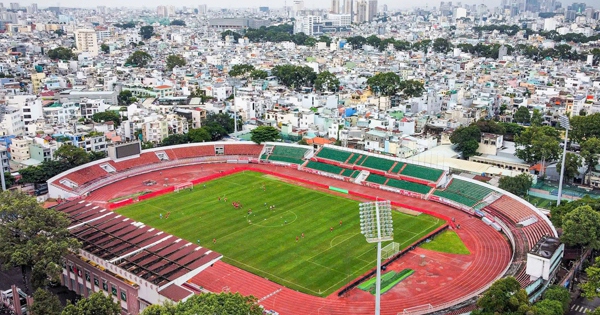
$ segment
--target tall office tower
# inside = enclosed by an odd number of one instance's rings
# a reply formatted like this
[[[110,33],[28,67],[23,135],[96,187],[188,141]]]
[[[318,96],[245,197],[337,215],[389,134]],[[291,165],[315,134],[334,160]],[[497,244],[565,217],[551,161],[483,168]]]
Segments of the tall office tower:
[[[374,20],[377,15],[378,11],[378,1],[376,0],[369,0],[368,4],[367,15],[367,19],[369,22]]]
[[[16,10],[20,9],[20,7],[19,3],[10,3],[10,6],[11,10]]]
[[[525,11],[527,11],[536,13],[540,11],[540,4],[538,0],[526,0],[525,3]]]
[[[356,22],[359,23],[366,22],[367,20],[367,11],[368,5],[366,1],[364,0],[359,0],[357,3],[357,7]]]
[[[105,14],[106,12],[106,6],[97,6],[97,7],[96,11],[101,14]]]
[[[157,9],[157,15],[160,17],[167,17],[168,15],[167,8],[164,6],[158,6]]]
[[[302,0],[294,0],[293,3],[293,11],[297,12],[303,10],[304,8],[304,1]]]
[[[330,13],[332,13],[336,14],[340,13],[339,11],[339,7],[340,5],[339,0],[331,0],[331,6]]]
[[[388,6],[389,5],[385,4],[383,6],[383,12],[388,12]]]
[[[175,14],[175,7],[171,5],[169,6],[167,6],[167,10],[168,16],[174,16]]]
[[[206,15],[208,11],[207,6],[206,4],[202,4],[198,6],[198,14],[201,15]]]
[[[93,56],[97,56],[99,50],[98,48],[97,35],[95,31],[91,29],[79,29],[74,32],[76,43],[77,50],[83,52],[88,53]]]
[[[31,6],[31,10],[34,12],[32,13],[37,13],[38,11],[38,7],[37,3],[32,3]]]

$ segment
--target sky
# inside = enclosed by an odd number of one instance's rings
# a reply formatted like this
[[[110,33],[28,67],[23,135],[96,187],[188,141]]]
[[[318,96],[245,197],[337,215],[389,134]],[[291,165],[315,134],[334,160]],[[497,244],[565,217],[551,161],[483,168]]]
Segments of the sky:
[[[201,4],[207,4],[208,7],[217,7],[222,8],[233,7],[257,7],[259,6],[282,7],[286,1],[288,6],[291,6],[293,0],[179,0],[175,1],[169,0],[131,0],[127,1],[117,0],[90,0],[86,1],[74,0],[34,0],[20,1],[10,0],[4,3],[6,8],[10,2],[17,2],[22,6],[26,6],[32,3],[37,3],[39,8],[51,6],[74,7],[85,7],[89,8],[101,5],[112,7],[147,7],[151,8],[160,5],[173,5],[177,7],[187,6],[188,7],[195,7]],[[439,7],[440,0],[379,0],[379,5],[387,4],[390,9],[399,8],[411,8],[416,4],[421,7],[429,6],[430,7]],[[460,2],[464,4],[479,4],[484,3],[489,7],[494,7],[500,4],[501,0],[453,0],[454,3]],[[327,8],[330,4],[330,0],[304,0],[306,8]],[[597,9],[600,9],[600,0],[562,0],[563,8],[569,5],[573,2],[583,2],[593,6]]]

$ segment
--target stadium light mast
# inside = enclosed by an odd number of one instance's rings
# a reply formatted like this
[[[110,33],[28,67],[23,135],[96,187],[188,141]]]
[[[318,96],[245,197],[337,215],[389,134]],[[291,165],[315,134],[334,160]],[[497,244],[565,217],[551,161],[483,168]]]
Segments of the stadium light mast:
[[[391,209],[391,205],[390,201],[376,201],[374,202],[359,203],[360,215],[361,234],[365,235],[367,243],[377,243],[377,258],[376,281],[375,306],[375,315],[380,315],[381,271],[381,241],[393,241],[393,229]]]
[[[562,194],[563,179],[565,166],[566,155],[567,151],[568,133],[570,126],[569,118],[567,116],[563,115],[559,117],[559,122],[561,127],[565,128],[566,131],[562,158],[561,169],[559,181],[559,184],[557,200],[557,206],[559,206],[561,202]]]

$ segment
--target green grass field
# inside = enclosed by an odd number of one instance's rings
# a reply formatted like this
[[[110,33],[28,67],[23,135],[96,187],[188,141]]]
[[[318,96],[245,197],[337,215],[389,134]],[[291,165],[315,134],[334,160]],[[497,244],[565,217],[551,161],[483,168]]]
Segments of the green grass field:
[[[528,196],[525,199],[533,205],[539,208],[550,209],[551,206],[555,205],[557,201],[556,200],[557,199],[554,195],[555,199],[555,200],[545,199],[545,198]]]
[[[192,191],[187,190],[158,197],[118,209],[116,212],[161,230],[223,254],[223,261],[293,289],[317,296],[326,296],[375,266],[376,255],[375,244],[368,244],[360,231],[358,201],[294,185],[261,173],[246,171],[221,178],[202,184],[196,185]],[[394,211],[393,215],[395,240],[403,249],[443,224],[442,220],[424,214],[413,216]],[[244,208],[237,209],[231,205],[234,200],[240,202]],[[219,201],[218,197],[226,196],[228,201]],[[269,205],[276,205],[274,210],[269,209]],[[252,209],[252,214],[248,216],[248,209]],[[164,218],[170,212],[168,219]]]
[[[441,252],[455,254],[460,254],[467,255],[471,253],[456,233],[456,232],[449,230],[445,230],[437,235],[433,240],[427,243],[422,243],[421,247],[425,249]]]

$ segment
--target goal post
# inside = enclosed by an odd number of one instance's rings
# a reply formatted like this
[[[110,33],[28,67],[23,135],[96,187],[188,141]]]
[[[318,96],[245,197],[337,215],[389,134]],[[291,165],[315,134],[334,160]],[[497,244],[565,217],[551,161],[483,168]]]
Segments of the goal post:
[[[397,253],[400,251],[400,244],[396,242],[391,242],[391,243],[382,248],[382,259],[385,260],[386,260],[392,257]]]
[[[185,189],[189,189],[192,190],[193,188],[193,183],[189,182],[185,182],[187,183],[178,184],[174,186],[174,192],[178,192]]]

